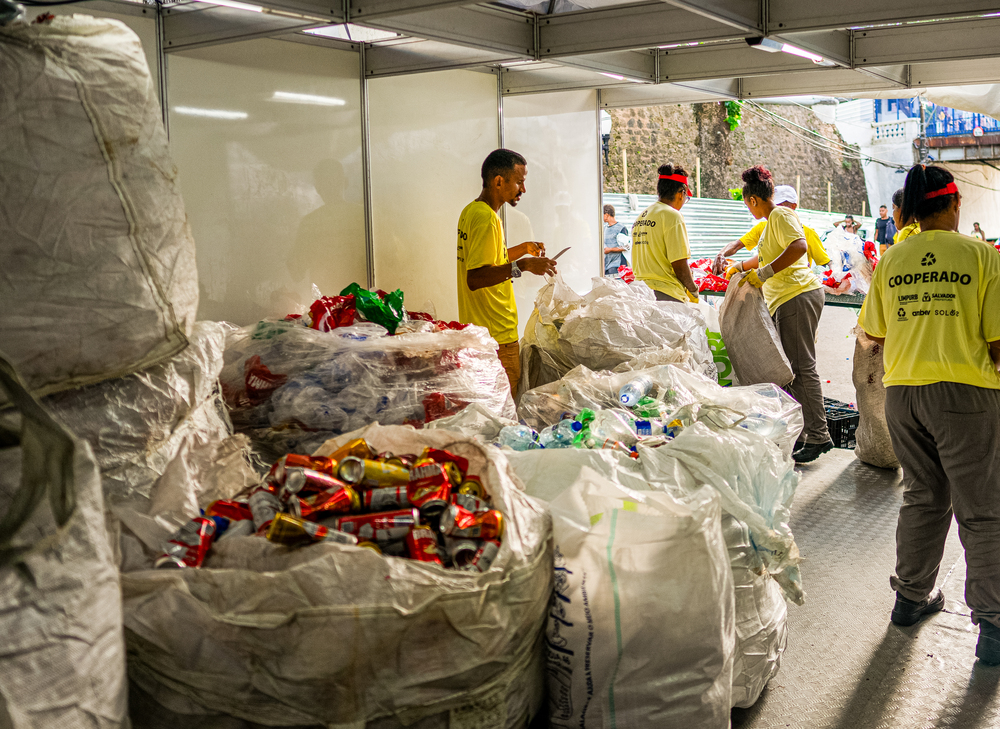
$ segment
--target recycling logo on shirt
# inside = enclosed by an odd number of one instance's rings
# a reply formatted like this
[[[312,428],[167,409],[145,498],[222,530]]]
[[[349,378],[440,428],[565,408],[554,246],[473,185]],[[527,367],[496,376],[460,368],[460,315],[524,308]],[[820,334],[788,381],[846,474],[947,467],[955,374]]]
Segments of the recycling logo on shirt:
[[[923,258],[921,262],[921,266],[933,266],[936,262],[936,258],[933,253],[927,253]]]
[[[900,321],[905,320],[906,316],[906,312],[901,306],[898,310],[897,314]]]

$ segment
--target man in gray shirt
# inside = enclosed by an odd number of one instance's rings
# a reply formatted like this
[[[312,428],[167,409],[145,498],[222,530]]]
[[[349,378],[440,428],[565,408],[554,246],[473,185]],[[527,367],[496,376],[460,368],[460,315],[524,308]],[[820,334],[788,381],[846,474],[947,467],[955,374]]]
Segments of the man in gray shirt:
[[[624,252],[631,249],[631,241],[629,237],[627,228],[624,224],[616,222],[614,206],[608,204],[603,206],[603,218],[606,225],[604,232],[604,272],[606,276],[612,276],[617,274],[619,266],[628,265]]]

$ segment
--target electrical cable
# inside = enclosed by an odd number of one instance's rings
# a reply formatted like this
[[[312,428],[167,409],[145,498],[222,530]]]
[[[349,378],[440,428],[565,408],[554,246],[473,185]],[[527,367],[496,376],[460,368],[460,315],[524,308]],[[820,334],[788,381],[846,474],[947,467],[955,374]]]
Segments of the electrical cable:
[[[43,7],[69,5],[86,1],[84,0],[50,0],[46,1],[34,0],[18,0],[19,3],[27,7]]]

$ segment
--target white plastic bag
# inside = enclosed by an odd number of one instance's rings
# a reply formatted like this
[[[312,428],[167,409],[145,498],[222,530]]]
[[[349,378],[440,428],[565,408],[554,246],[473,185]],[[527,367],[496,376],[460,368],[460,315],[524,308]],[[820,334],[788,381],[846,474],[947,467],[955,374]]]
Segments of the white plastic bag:
[[[790,364],[783,350],[776,328],[760,290],[750,285],[738,286],[744,274],[736,273],[730,281],[725,298],[719,312],[722,337],[733,367],[734,384],[749,385],[761,383],[772,383],[782,388],[792,382],[793,374]]]
[[[0,29],[0,169],[0,341],[30,389],[40,394],[126,375],[175,355],[186,345],[199,300],[194,247],[161,119],[160,106],[138,36],[119,21],[74,14],[32,25],[14,24]]]
[[[455,571],[411,560],[383,556],[366,549],[327,543],[292,550],[256,537],[234,537],[215,544],[203,568],[174,571],[140,570],[122,574],[130,678],[162,705],[198,714],[222,713],[263,724],[390,727],[421,722],[421,727],[473,726],[522,727],[541,703],[540,638],[552,584],[550,522],[546,508],[518,490],[501,451],[446,431],[375,425],[327,444],[319,454],[329,453],[347,439],[362,436],[379,452],[418,453],[428,446],[447,449],[467,459],[507,521],[500,554],[483,575]]]
[[[734,637],[732,577],[721,532],[718,498],[710,489],[701,489],[682,499],[665,493],[629,491],[584,466],[577,474],[576,482],[552,501],[556,580],[546,633],[550,724],[554,727],[627,727],[678,726],[703,728],[729,726]]]
[[[0,356],[0,385],[20,413],[20,425],[8,410],[0,425],[6,440],[20,431],[20,446],[0,449],[0,726],[12,729],[63,729],[69,727],[108,729],[128,726],[125,662],[119,580],[106,534],[99,473],[88,445],[71,437],[17,381],[10,364]]]
[[[883,383],[884,374],[883,347],[870,340],[860,326],[854,330],[857,338],[853,363],[853,381],[856,391],[856,398],[859,414],[859,421],[856,433],[855,456],[863,462],[877,467],[895,469],[901,466],[894,452],[885,415],[886,392]]]

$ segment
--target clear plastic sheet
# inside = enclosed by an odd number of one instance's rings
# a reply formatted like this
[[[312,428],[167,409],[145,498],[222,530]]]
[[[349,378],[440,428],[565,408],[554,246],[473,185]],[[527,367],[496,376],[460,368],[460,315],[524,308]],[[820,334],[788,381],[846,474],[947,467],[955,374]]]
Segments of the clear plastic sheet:
[[[729,726],[734,658],[733,578],[721,529],[718,495],[710,488],[684,489],[675,483],[653,491],[633,460],[609,451],[569,450],[510,453],[510,461],[529,494],[550,500],[555,548],[555,592],[550,606],[546,645],[549,695],[549,724],[554,727],[601,726],[678,726],[720,729]]]
[[[850,275],[850,292],[867,294],[873,275],[873,264],[865,255],[865,241],[855,234],[846,232],[841,228],[836,228],[828,234],[824,242],[824,247],[831,258],[827,268],[831,273],[831,278],[839,284],[846,276]]]
[[[505,417],[514,417],[514,407],[507,378],[496,352],[496,344],[483,327],[469,326],[462,330],[439,331],[426,322],[404,324],[403,334],[388,337],[384,328],[365,323],[321,333],[290,322],[262,322],[232,332],[228,339],[222,376],[223,390],[236,428],[284,453],[372,423],[420,425],[455,413],[475,402]]]
[[[744,274],[736,273],[732,278],[719,312],[721,331],[732,366],[734,384],[773,383],[780,386],[786,386],[794,379],[790,364],[784,352],[775,326],[761,291],[750,285],[738,286]]]
[[[395,726],[417,723],[427,728],[465,726],[522,727],[540,706],[539,642],[552,585],[551,519],[546,508],[517,487],[502,452],[452,432],[374,425],[324,445],[319,454],[327,454],[352,437],[364,437],[376,450],[418,454],[426,446],[446,449],[466,458],[508,521],[501,549],[491,568],[483,574],[459,572],[412,560],[381,556],[370,550],[325,542],[294,550],[254,537],[236,537],[217,543],[203,568],[174,571],[139,570],[122,574],[130,678],[158,702],[180,713],[225,714],[266,725]],[[178,479],[173,489],[191,488]]]
[[[72,438],[17,381],[7,361],[0,357],[0,390],[6,391],[19,416],[9,411],[2,420],[3,442],[20,441],[17,445],[0,448],[0,669],[0,726],[11,729],[63,729],[70,726],[109,729],[128,726],[125,661],[119,579],[107,538],[99,472],[87,443]]]
[[[160,104],[138,36],[120,21],[73,14],[39,23],[9,25],[0,31],[0,248],[0,341],[30,389],[40,395],[130,374],[176,354],[186,346],[199,302],[194,246],[162,122]]]
[[[217,379],[222,368],[227,326],[216,322],[202,321],[194,325],[190,345],[175,357],[133,375],[51,395],[44,401],[46,406],[73,434],[89,443],[101,470],[105,497],[109,504],[134,499],[149,499],[154,484],[178,455],[198,446],[222,441],[231,435],[231,429],[217,395]]]
[[[539,291],[521,343],[522,392],[558,379],[580,363],[593,370],[609,370],[645,355],[651,357],[666,357],[688,369],[715,378],[716,370],[707,335],[707,323],[701,310],[687,304],[656,301],[653,292],[642,281],[631,284],[608,278],[594,278],[592,291],[581,298],[557,276]]]
[[[574,417],[582,408],[599,409],[620,408],[619,393],[622,387],[638,377],[647,376],[664,391],[673,393],[667,398],[668,410],[675,413],[683,410],[687,417],[704,422],[714,428],[728,428],[747,416],[764,416],[775,423],[775,430],[768,436],[788,458],[803,424],[801,406],[776,385],[768,384],[740,387],[722,387],[706,377],[688,372],[678,366],[666,365],[640,370],[616,373],[594,372],[581,365],[571,371],[561,379],[525,393],[518,406],[518,414],[525,423],[537,430],[558,422],[566,412]]]

